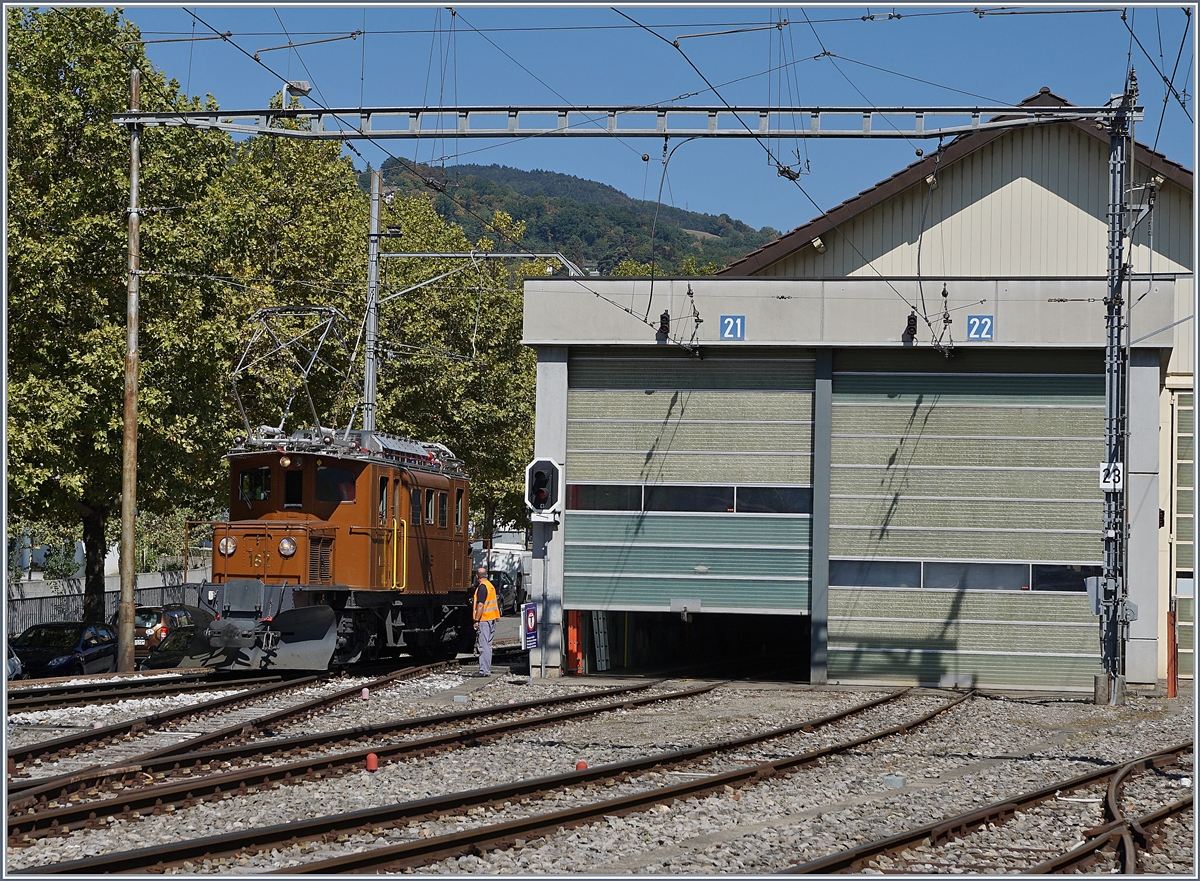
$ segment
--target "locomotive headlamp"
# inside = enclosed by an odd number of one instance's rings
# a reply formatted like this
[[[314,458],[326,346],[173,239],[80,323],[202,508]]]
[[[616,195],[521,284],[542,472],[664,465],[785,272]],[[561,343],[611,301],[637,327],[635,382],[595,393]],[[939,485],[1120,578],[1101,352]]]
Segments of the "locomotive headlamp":
[[[289,467],[291,464],[291,458],[285,455],[280,458],[280,465],[285,468]]]
[[[220,553],[226,556],[232,555],[235,552],[237,545],[236,539],[231,536],[226,536],[221,539],[218,544],[218,549]]]
[[[296,541],[290,537],[284,537],[279,541],[278,549],[281,556],[286,557],[290,557],[295,554],[297,547]]]

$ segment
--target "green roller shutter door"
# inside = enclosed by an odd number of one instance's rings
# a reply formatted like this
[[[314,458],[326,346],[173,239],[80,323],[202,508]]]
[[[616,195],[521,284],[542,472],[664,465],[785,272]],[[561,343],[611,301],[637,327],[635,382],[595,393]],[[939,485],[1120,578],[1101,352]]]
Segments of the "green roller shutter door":
[[[1178,674],[1181,678],[1190,679],[1194,677],[1195,665],[1194,642],[1194,597],[1177,597]]]
[[[895,559],[1095,565],[1102,560],[1102,499],[1096,470],[1103,456],[1103,365],[1097,352],[1009,353],[994,351],[980,357],[971,352],[951,363],[912,353],[837,353],[833,381],[830,553],[833,558],[877,560]],[[935,683],[947,680],[997,685],[1048,685],[1087,689],[1100,666],[1096,622],[1083,595],[1021,591],[938,591],[927,588],[889,589],[834,587],[830,589],[829,674],[832,679]]]
[[[783,485],[811,485],[813,357],[804,351],[785,358],[717,355],[698,360],[684,353],[640,356],[602,351],[572,355],[568,367],[568,410],[566,476],[567,483],[689,483]]]
[[[564,520],[564,607],[571,609],[626,609],[648,611],[669,611],[673,600],[700,600],[699,611],[747,612],[765,610],[798,613],[808,611],[811,557],[811,522],[808,517],[706,515],[567,511]]]
[[[1103,498],[1095,471],[1103,456],[1103,375],[1083,371],[1096,356],[1079,354],[1074,365],[1057,354],[1053,367],[1074,366],[1072,371],[1052,374],[1020,372],[1026,356],[1012,355],[1012,373],[991,373],[877,370],[877,357],[838,354],[833,383],[831,503],[831,557],[1094,563],[1102,559],[1101,521]]]
[[[1051,687],[1085,690],[1092,688],[1094,674],[1101,672],[1096,618],[1091,615],[1085,595],[909,589],[830,588],[828,673],[831,680],[891,682],[904,684]]]
[[[811,486],[814,360],[810,352],[769,353],[740,350],[696,359],[685,353],[594,349],[572,354],[568,364],[567,484],[587,484]],[[564,607],[571,609],[670,610],[673,600],[699,600],[703,610],[807,612],[810,603],[811,525],[808,515],[767,515],[676,512],[617,513],[568,510],[564,514]]]

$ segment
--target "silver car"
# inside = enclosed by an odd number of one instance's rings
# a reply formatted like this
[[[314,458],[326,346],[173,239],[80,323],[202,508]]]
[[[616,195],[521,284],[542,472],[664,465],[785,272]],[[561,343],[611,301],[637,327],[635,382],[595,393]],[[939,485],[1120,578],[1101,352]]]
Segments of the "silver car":
[[[10,644],[7,648],[7,679],[11,680],[23,678],[23,671],[20,658],[15,654]]]

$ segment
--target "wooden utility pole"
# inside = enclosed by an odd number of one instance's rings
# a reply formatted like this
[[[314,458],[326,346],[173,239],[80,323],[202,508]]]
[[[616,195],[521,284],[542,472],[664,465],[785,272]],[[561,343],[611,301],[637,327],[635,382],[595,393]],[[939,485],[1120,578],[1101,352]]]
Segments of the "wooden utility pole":
[[[128,224],[127,338],[125,365],[123,415],[124,424],[121,503],[120,578],[117,668],[121,673],[134,670],[135,547],[139,349],[138,335],[140,256],[139,174],[140,170],[140,125],[134,122],[131,126],[130,193]],[[130,88],[131,110],[138,111],[140,104],[140,74],[135,66],[131,71]]]

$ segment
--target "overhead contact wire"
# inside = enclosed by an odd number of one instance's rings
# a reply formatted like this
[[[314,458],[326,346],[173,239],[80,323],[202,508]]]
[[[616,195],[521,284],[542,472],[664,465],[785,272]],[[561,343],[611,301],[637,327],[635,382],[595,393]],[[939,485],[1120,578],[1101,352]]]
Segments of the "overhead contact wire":
[[[833,227],[842,238],[905,304],[915,311],[915,306],[886,278],[837,225]],[[733,109],[682,50],[675,47],[697,74],[724,105],[732,111]],[[735,117],[757,143],[774,160],[769,147],[763,143],[758,134],[749,128],[735,112]],[[816,209],[819,213],[826,213],[796,179],[791,181]],[[639,24],[640,27],[659,39],[671,45],[671,41],[647,27]],[[637,24],[635,20],[614,8],[613,11]]]
[[[368,134],[350,125],[349,121],[336,114],[328,106],[320,105],[320,109],[329,113],[346,126],[350,135],[362,138],[370,142],[419,180],[431,188],[444,192],[444,187],[440,187],[413,167],[406,167],[407,160],[393,154],[382,144]],[[621,310],[652,329],[656,329],[653,324],[643,318],[631,309],[597,291],[575,276],[568,276],[569,280],[589,293]],[[228,43],[248,58],[279,79],[283,79],[278,72],[254,56],[234,41],[227,39]],[[505,230],[495,229],[496,233],[525,254],[537,257],[536,253],[511,237]],[[447,193],[448,197],[465,212],[487,226],[492,225],[468,206]],[[192,10],[185,10],[204,26],[215,33],[220,33]],[[691,347],[681,341],[671,338],[669,342],[695,355]]]

